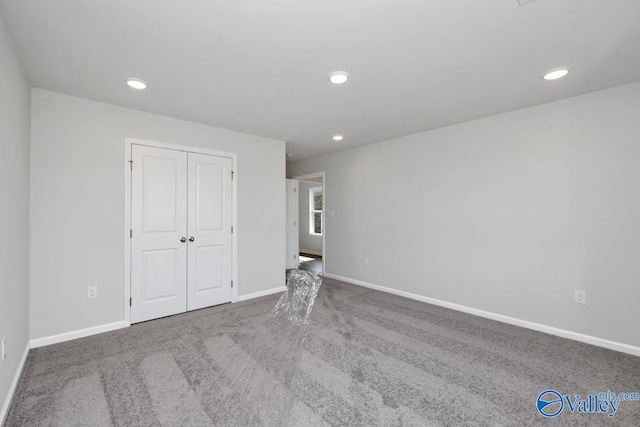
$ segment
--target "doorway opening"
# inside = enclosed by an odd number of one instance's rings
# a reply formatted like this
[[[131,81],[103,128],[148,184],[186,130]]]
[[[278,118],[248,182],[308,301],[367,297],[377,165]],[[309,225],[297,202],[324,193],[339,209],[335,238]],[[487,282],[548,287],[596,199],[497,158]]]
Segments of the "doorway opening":
[[[326,220],[325,209],[326,192],[324,171],[293,177],[298,180],[299,202],[299,225],[298,229],[299,235],[299,269],[308,271],[318,275],[324,275],[326,261],[325,252]]]

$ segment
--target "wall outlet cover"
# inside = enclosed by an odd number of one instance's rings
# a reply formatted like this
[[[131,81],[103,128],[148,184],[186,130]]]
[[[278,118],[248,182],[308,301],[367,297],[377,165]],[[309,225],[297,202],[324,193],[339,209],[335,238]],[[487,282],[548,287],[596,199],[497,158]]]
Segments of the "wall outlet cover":
[[[88,289],[88,299],[98,298],[97,297],[97,286],[89,286]]]

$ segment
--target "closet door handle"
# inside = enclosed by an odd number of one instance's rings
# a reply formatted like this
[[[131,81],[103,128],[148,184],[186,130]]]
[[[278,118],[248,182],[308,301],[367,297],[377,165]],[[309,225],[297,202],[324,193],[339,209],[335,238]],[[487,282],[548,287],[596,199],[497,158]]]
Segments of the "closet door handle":
[[[186,237],[181,237],[180,242],[184,243],[185,241],[186,243]]]
[[[196,239],[192,236],[190,236],[188,240],[191,242],[192,242]]]

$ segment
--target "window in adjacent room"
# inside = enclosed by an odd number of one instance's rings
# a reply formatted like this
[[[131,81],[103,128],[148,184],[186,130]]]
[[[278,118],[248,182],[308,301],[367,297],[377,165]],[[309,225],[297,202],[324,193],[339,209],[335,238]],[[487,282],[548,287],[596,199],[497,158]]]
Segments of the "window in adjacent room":
[[[309,202],[310,206],[309,210],[310,214],[309,229],[309,233],[315,235],[322,235],[323,231],[323,217],[322,213],[323,207],[323,187],[315,187],[309,189]]]

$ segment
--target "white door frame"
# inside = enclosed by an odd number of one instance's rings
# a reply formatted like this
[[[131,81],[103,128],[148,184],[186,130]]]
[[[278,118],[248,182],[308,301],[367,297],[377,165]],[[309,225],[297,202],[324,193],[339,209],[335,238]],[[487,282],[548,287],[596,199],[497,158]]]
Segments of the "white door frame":
[[[231,216],[234,229],[232,236],[232,267],[231,274],[233,282],[232,295],[232,303],[237,302],[238,288],[238,251],[237,238],[238,234],[237,219],[237,176],[238,170],[237,153],[226,152],[204,148],[158,142],[135,138],[125,137],[125,160],[124,164],[125,178],[125,213],[125,225],[123,233],[124,239],[124,254],[123,313],[123,318],[130,326],[131,320],[130,309],[131,287],[131,240],[130,236],[131,224],[131,148],[133,144],[159,148],[231,158],[234,177],[232,181],[232,212]]]
[[[326,274],[326,232],[327,228],[326,213],[326,193],[326,184],[325,171],[295,176],[291,178],[301,181],[312,178],[322,177],[323,197],[323,209],[322,213],[323,217],[323,221],[322,248],[322,275]]]

